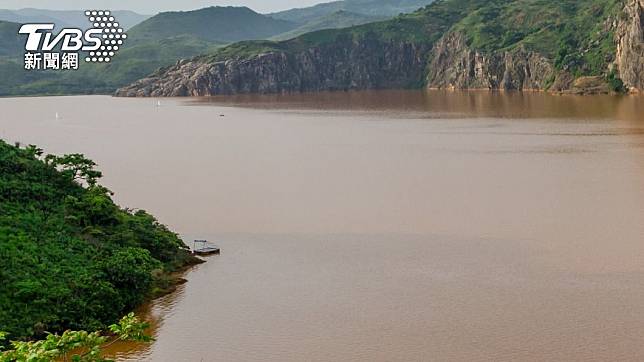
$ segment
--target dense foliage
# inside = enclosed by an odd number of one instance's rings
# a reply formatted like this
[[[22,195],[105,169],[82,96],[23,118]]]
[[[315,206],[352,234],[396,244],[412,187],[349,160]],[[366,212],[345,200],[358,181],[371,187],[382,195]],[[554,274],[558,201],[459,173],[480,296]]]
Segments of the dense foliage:
[[[144,301],[159,283],[167,281],[165,275],[194,260],[181,240],[146,212],[121,209],[112,201],[109,190],[96,183],[101,173],[95,170],[95,164],[81,155],[46,156],[36,147],[19,148],[0,141],[0,281],[0,331],[9,332],[8,338],[14,340],[26,337],[42,337],[45,332],[57,332],[69,329],[82,329],[95,330],[103,328]]]
[[[10,348],[4,352],[0,347],[0,362],[48,362],[52,361],[97,362],[110,362],[103,357],[103,351],[110,345],[120,341],[150,342],[152,338],[144,332],[148,327],[147,323],[141,322],[131,313],[124,317],[116,324],[111,325],[109,329],[113,338],[108,342],[109,337],[99,332],[75,331],[67,330],[60,335],[56,334],[48,334],[46,338],[36,341],[13,341]],[[7,338],[5,332],[0,332],[0,342]]]
[[[623,2],[619,0],[561,0],[557,1],[547,0],[489,0],[482,6],[469,14],[454,27],[465,33],[472,48],[488,52],[511,49],[522,46],[529,50],[534,50],[553,60],[557,69],[570,71],[577,75],[597,75],[604,74],[615,52],[614,36],[609,23],[617,17],[623,6]]]

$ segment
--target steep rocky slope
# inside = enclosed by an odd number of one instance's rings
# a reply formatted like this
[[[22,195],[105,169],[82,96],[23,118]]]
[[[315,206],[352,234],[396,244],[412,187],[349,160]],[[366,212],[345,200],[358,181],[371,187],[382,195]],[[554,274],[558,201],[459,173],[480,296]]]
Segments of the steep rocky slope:
[[[644,91],[644,0],[630,0],[627,3],[617,25],[616,38],[617,45],[616,54],[616,63],[619,74],[626,87],[632,90]]]
[[[247,58],[226,60],[213,62],[205,61],[183,61],[136,83],[132,86],[118,91],[118,95],[137,96],[199,96],[221,94],[248,93],[273,93],[278,92],[386,88],[398,88],[414,86],[422,76],[425,64],[425,55],[428,48],[411,42],[395,41],[386,42],[368,37],[355,41],[349,38],[340,38],[327,45],[295,52],[272,51],[251,56]]]
[[[471,49],[462,33],[456,32],[448,34],[437,43],[432,53],[427,80],[428,87],[433,88],[468,89],[496,89],[519,90],[533,90],[544,89],[555,72],[553,65],[541,54],[520,48],[510,51],[506,51],[487,54]]]
[[[638,91],[644,86],[643,0],[572,0],[568,1],[536,0],[441,0],[412,14],[400,16],[392,20],[345,29],[312,33],[284,42],[250,42],[237,44],[210,55],[182,61],[118,91],[119,96],[166,96],[280,92],[380,88],[419,87],[462,89],[543,90],[578,93],[604,93],[623,90]]]

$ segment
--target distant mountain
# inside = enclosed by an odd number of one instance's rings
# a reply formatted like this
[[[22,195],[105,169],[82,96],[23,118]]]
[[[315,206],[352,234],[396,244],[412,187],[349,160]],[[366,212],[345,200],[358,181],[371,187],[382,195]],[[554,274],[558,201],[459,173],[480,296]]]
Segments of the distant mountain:
[[[0,21],[0,57],[10,57],[14,58],[20,55],[24,52],[24,42],[26,41],[20,39],[18,32],[20,24],[3,21]]]
[[[4,10],[0,9],[0,20],[23,24],[29,22],[38,23],[52,23],[56,24],[58,29],[68,27],[85,29],[90,25],[82,10],[51,10],[27,8],[18,10]],[[126,30],[150,17],[149,15],[143,15],[130,11],[124,11],[119,10],[111,12],[113,15]]]
[[[52,73],[48,74],[25,71],[22,61],[24,55],[24,51],[25,38],[17,33],[21,24],[3,21],[0,21],[0,96],[15,94],[17,95],[26,94],[21,89],[22,86],[28,84],[36,84],[41,81],[54,78],[55,74]]]
[[[301,25],[305,24],[311,21],[328,15],[338,11],[346,9],[346,1],[336,1],[332,2],[318,4],[310,7],[300,8],[296,8],[268,14],[267,15],[273,18],[283,20],[294,22]]]
[[[0,21],[11,22],[21,24],[30,22],[37,23],[55,23],[59,28],[68,27],[72,27],[71,25],[58,19],[42,14],[41,15],[31,16],[21,14],[14,10],[10,10],[0,9]]]
[[[342,10],[353,13],[372,17],[383,18],[389,18],[404,13],[410,13],[433,2],[435,0],[345,0],[319,4],[311,7],[293,9],[269,14],[267,15],[276,19],[291,21],[302,25],[337,12]]]
[[[344,28],[368,23],[386,19],[386,17],[377,17],[364,15],[343,10],[339,10],[330,14],[322,16],[318,18],[314,18],[297,28],[282,34],[272,37],[271,40],[283,40],[290,39],[303,34],[319,30],[330,29]]]
[[[298,22],[278,19],[257,13],[245,7],[211,7],[187,12],[166,12],[150,17],[129,12],[112,12],[125,27],[141,22],[129,29],[126,43],[110,63],[96,64],[82,63],[76,72],[44,72],[24,71],[23,58],[25,37],[16,35],[18,24],[0,24],[0,95],[66,94],[109,93],[149,74],[160,68],[171,66],[180,60],[204,54],[210,54],[226,44],[240,40],[287,39],[315,30],[348,27],[389,18],[395,13],[419,7],[432,0],[347,0],[294,11],[299,14],[308,11],[311,16],[298,16]],[[14,23],[35,22],[54,22],[60,27],[83,27],[88,22],[82,11],[55,11],[32,9],[15,10],[0,10],[0,19],[11,19]],[[387,15],[366,15],[365,13],[382,14]],[[344,8],[356,9],[360,11],[351,11]]]
[[[275,19],[255,12],[247,7],[210,7],[192,11],[180,12],[164,12],[150,18],[131,29],[128,33],[132,42],[139,43],[158,40],[183,35],[190,35],[205,41],[226,43],[245,40],[267,39],[272,36],[294,29],[298,25],[288,21]]]

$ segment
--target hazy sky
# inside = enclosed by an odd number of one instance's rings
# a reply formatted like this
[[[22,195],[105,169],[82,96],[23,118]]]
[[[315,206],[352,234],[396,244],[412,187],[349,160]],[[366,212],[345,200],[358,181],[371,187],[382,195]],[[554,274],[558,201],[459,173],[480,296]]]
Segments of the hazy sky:
[[[70,10],[96,8],[111,10],[130,10],[147,14],[153,14],[161,11],[176,10],[191,10],[211,6],[247,6],[256,11],[263,13],[288,9],[296,7],[304,7],[319,3],[332,1],[330,0],[0,0],[0,9],[18,9],[27,7],[38,8],[64,10]]]

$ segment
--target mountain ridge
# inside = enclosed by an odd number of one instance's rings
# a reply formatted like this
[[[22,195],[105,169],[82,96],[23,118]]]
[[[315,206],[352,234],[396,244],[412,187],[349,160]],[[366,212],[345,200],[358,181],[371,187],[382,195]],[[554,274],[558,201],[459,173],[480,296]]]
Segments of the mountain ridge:
[[[79,28],[84,29],[90,27],[90,24],[82,11],[68,10],[55,10],[32,8],[24,8],[15,10],[5,9],[0,9],[0,20],[18,23],[54,23],[58,29],[63,28]],[[122,26],[126,30],[150,17],[150,15],[139,14],[135,12],[127,10],[113,10],[112,13]]]
[[[440,0],[414,13],[398,16],[392,20],[339,30],[310,33],[287,41],[236,44],[222,49],[212,56],[195,58],[160,71],[116,92],[119,96],[167,96],[286,92],[329,90],[385,88],[405,86],[457,89],[547,90],[555,92],[586,93],[606,93],[625,90],[636,91],[642,88],[642,36],[644,0],[595,0],[562,2],[538,0]],[[396,61],[413,64],[414,82],[409,71],[386,66]],[[621,35],[624,45],[617,38],[620,28],[625,34]],[[381,68],[374,68],[374,58]]]
[[[294,29],[296,24],[283,20],[274,19],[256,12],[247,7],[219,6],[214,6],[190,11],[182,11],[162,12],[133,27],[128,33],[134,42],[142,42],[189,34],[197,37],[203,40],[224,43],[255,39],[263,39]]]
[[[431,3],[434,0],[342,0],[318,4],[308,7],[292,9],[266,14],[274,18],[291,21],[301,24],[305,24],[338,11],[346,11],[370,17],[383,18],[389,18],[404,13],[409,13],[417,10]]]
[[[277,41],[290,39],[300,35],[320,30],[331,29],[337,29],[360,25],[372,22],[383,21],[387,18],[369,16],[344,10],[339,10],[328,15],[321,16],[317,18],[312,19],[303,25],[284,33],[279,34],[268,39]]]
[[[345,27],[380,20],[379,18],[338,10],[337,14],[331,14],[315,18],[305,25],[277,20],[255,12],[245,7],[211,7],[190,11],[162,13],[152,17],[128,30],[128,38],[118,55],[108,64],[84,64],[75,72],[36,72],[24,71],[22,64],[25,37],[16,37],[16,32],[0,33],[0,44],[5,44],[0,52],[0,71],[4,81],[0,86],[0,95],[52,95],[75,94],[109,94],[122,87],[148,75],[161,67],[167,67],[179,60],[213,52],[220,47],[236,40],[279,38],[291,38],[301,33],[319,29]],[[87,21],[82,12],[73,12],[73,19],[64,22],[50,18],[40,20],[55,21],[58,28],[70,26],[69,23],[80,20],[84,25]],[[40,9],[24,9],[17,11],[24,15],[32,16],[24,21],[35,21],[33,12]],[[261,27],[257,25],[257,20],[278,26]],[[68,15],[69,11],[53,11],[48,14],[57,16],[61,13]],[[244,33],[241,29],[245,28],[253,31]],[[430,0],[404,0],[408,1],[432,1]]]

